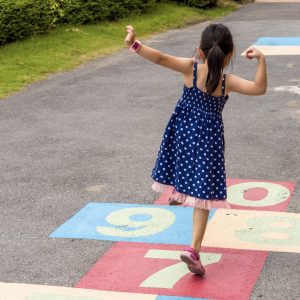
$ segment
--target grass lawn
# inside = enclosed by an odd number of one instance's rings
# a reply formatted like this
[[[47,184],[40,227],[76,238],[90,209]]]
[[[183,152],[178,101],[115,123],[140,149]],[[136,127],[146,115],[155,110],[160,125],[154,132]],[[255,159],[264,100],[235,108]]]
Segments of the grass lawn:
[[[146,38],[153,34],[174,28],[182,27],[188,24],[209,19],[213,19],[228,14],[239,6],[232,2],[227,2],[212,9],[202,10],[169,3],[157,3],[151,11],[144,15],[131,17],[115,22],[100,23],[95,25],[71,26],[62,26],[55,29],[48,34],[34,37],[2,47],[0,49],[0,99],[20,90],[28,84],[44,78],[49,74],[62,71],[69,70],[88,60],[103,56],[108,55],[124,47],[123,41],[125,37],[125,26],[128,24],[133,24],[138,34],[138,38]]]

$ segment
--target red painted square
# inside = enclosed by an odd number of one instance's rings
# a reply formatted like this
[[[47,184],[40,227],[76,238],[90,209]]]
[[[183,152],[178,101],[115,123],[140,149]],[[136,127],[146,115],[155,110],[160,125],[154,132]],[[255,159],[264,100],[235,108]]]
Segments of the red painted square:
[[[176,251],[182,251],[185,246],[175,245],[150,244],[118,242],[106,253],[76,285],[79,288],[84,288],[104,290],[126,292],[131,292],[188,297],[194,297],[216,299],[240,299],[238,300],[248,299],[255,283],[260,273],[268,253],[264,251],[239,250],[219,248],[213,248],[203,247],[202,253],[208,255],[219,255],[219,261],[205,266],[206,272],[204,277],[192,274],[180,260]],[[174,282],[171,287],[145,287],[141,287],[142,283],[152,275],[166,268],[179,263],[181,263],[180,269],[185,271]],[[149,258],[145,257],[149,250],[156,253],[159,250],[168,250],[166,258]],[[165,273],[161,281],[168,281],[176,272],[173,270],[169,277]],[[174,259],[169,259],[171,254]]]
[[[292,182],[278,181],[261,180],[239,179],[227,179],[227,199],[233,209],[246,209],[255,210],[278,211],[286,211],[291,198],[294,192],[295,186],[296,184]],[[154,204],[159,205],[168,205],[168,200],[172,189],[168,188],[161,194],[159,198],[154,201]],[[237,203],[233,203],[239,195],[243,197],[243,202]],[[240,190],[235,197],[232,192],[231,194],[232,188]],[[264,206],[260,204],[265,203]],[[275,199],[274,203],[271,202]],[[254,184],[257,183],[257,186]]]

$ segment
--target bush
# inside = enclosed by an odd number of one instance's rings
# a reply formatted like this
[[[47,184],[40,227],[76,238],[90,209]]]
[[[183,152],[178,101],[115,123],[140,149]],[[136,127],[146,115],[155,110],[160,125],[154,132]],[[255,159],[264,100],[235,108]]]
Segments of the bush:
[[[216,5],[217,4],[217,0],[175,0],[175,2],[180,3],[182,3],[189,6],[194,7],[201,8],[208,7],[212,7]]]
[[[49,1],[41,0],[0,0],[0,45],[10,42],[28,37],[32,35],[47,32],[51,28],[53,21],[53,12]]]
[[[189,6],[198,7],[198,8],[211,7],[215,6],[217,4],[217,0],[189,0],[188,3]]]
[[[130,14],[140,14],[152,6],[157,0],[115,0],[117,1],[109,0],[0,0],[0,45],[25,38],[34,35],[47,32],[56,25],[65,23],[75,25],[99,22],[102,21],[116,20],[127,16]]]
[[[64,11],[64,15],[61,19],[61,23],[76,24],[80,24],[93,23],[101,21],[111,20],[117,20],[125,17],[132,13],[139,14],[144,11],[151,7],[155,2],[155,0],[148,0],[144,1],[140,0],[120,0],[116,1],[110,0],[88,0],[84,1],[80,0],[66,0],[64,1],[60,0],[60,8]]]

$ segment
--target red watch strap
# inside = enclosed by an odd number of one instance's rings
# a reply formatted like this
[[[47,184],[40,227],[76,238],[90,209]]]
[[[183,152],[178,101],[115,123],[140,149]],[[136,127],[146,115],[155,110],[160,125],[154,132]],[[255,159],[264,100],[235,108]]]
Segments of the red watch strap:
[[[139,40],[135,40],[135,42],[131,45],[130,50],[134,52],[137,52],[141,46],[142,45],[140,41]]]

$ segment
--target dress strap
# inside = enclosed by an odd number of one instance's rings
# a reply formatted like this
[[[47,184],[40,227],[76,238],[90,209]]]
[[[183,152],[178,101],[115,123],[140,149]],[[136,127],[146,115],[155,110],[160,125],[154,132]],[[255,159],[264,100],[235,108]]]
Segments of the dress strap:
[[[226,74],[223,74],[222,77],[222,96],[225,96],[225,84]]]
[[[197,60],[195,60],[193,68],[193,87],[196,87],[197,85],[197,68],[198,64]]]

